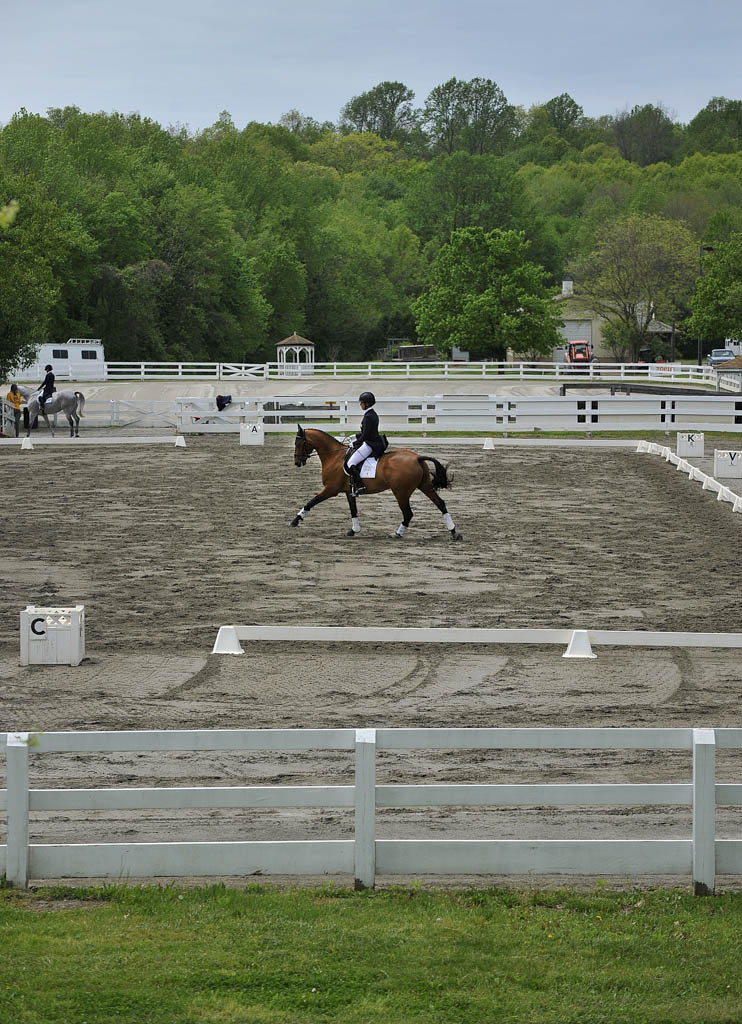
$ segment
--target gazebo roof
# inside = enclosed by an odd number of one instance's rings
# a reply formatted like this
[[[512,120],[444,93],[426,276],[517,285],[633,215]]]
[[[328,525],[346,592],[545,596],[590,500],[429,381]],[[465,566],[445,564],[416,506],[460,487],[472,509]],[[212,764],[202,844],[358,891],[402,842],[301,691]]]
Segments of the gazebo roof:
[[[286,338],[276,343],[276,347],[291,346],[307,346],[314,347],[314,343],[298,335],[294,332],[292,336]]]

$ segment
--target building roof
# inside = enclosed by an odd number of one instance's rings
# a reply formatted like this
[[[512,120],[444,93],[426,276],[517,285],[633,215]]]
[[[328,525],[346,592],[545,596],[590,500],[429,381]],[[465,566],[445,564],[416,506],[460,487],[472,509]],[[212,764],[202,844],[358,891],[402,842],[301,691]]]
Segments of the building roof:
[[[722,363],[716,364],[715,369],[719,372],[725,372],[732,370],[737,372],[742,371],[742,356],[737,356]]]
[[[661,334],[668,333],[672,333],[674,327],[656,319],[652,319],[648,325],[647,328],[648,333],[656,333]],[[676,334],[681,333],[676,326],[675,329]]]

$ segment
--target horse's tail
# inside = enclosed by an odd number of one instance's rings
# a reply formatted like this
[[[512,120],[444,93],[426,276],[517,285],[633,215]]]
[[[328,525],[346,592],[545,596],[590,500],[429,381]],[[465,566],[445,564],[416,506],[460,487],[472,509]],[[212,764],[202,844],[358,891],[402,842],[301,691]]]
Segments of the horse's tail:
[[[422,465],[427,462],[434,463],[435,471],[432,477],[432,485],[435,490],[450,488],[452,487],[453,476],[447,473],[448,466],[443,465],[433,457],[419,456],[417,462]]]
[[[76,390],[74,393],[77,400],[77,413],[80,417],[84,416],[83,411],[85,403],[85,399],[84,394]]]

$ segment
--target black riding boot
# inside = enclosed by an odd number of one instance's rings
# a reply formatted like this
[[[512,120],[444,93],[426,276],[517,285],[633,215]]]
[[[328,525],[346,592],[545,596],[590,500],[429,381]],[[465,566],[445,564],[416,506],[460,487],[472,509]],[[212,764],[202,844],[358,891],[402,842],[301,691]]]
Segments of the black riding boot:
[[[365,493],[365,487],[361,479],[359,466],[356,465],[348,467],[349,469],[351,480],[351,492],[354,497],[360,496]]]

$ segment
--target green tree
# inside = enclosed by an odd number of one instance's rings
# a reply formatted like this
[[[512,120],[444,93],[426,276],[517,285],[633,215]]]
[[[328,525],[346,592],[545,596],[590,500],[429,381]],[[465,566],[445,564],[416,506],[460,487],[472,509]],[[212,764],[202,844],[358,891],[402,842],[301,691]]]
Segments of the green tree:
[[[742,100],[729,100],[724,97],[714,97],[688,124],[683,145],[684,151],[690,154],[694,152],[709,153],[733,153],[742,150]]]
[[[265,347],[267,321],[270,311],[258,284],[254,259],[249,256],[244,243],[232,226],[230,214],[219,196],[193,185],[176,186],[159,208],[160,256],[172,272],[163,300],[162,317],[170,358],[183,359],[237,359],[248,358]]]
[[[342,109],[340,121],[341,130],[349,132],[372,132],[381,139],[401,141],[414,128],[416,120],[413,108],[414,92],[401,82],[383,81],[368,91],[352,98]]]
[[[703,263],[703,275],[699,276],[696,289],[691,301],[691,315],[685,323],[685,328],[689,335],[705,342],[721,342],[726,338],[742,339],[742,233],[737,233],[729,241],[714,246],[713,251],[705,255]]]
[[[652,340],[648,330],[654,316],[667,320],[676,318],[680,299],[691,291],[697,270],[697,250],[694,238],[684,225],[653,215],[620,217],[602,228],[593,251],[570,266],[580,297],[611,325],[608,334],[615,344],[625,345],[631,352],[631,358],[635,361],[639,350]]]
[[[12,201],[0,207],[0,318],[0,379],[4,379],[13,369],[32,360],[38,346],[45,340],[52,313],[58,294],[51,269],[48,264],[36,250],[24,227],[23,218],[17,216],[20,207],[17,201]]]
[[[451,232],[466,227],[480,227],[487,230],[520,226],[521,217],[525,214],[523,190],[512,169],[501,159],[489,156],[472,156],[464,152],[456,152],[450,157],[440,156],[421,168],[410,184],[404,202],[409,224],[424,242],[434,242],[437,246],[448,241]]]
[[[434,260],[432,285],[412,305],[419,340],[436,346],[442,355],[450,355],[452,345],[467,350],[476,358],[504,359],[508,348],[520,352],[547,354],[561,340],[556,327],[556,314],[546,272],[528,259],[529,246],[521,232],[495,230],[488,233],[479,228],[466,228],[453,233],[450,243],[442,248]]]
[[[466,82],[453,78],[434,88],[428,96],[422,114],[422,122],[428,134],[433,152],[451,154],[460,148],[474,155],[503,154],[512,143],[516,122],[516,113],[497,84],[489,79],[476,78]]]
[[[669,162],[676,152],[681,141],[681,134],[662,105],[657,106],[647,104],[643,106],[635,106],[630,112],[625,110],[614,117],[613,125],[615,142],[621,156],[625,159],[644,166],[662,161]]]
[[[559,137],[575,145],[579,139],[580,131],[584,123],[584,110],[568,93],[563,93],[551,99],[543,105],[551,124],[559,136]]]

